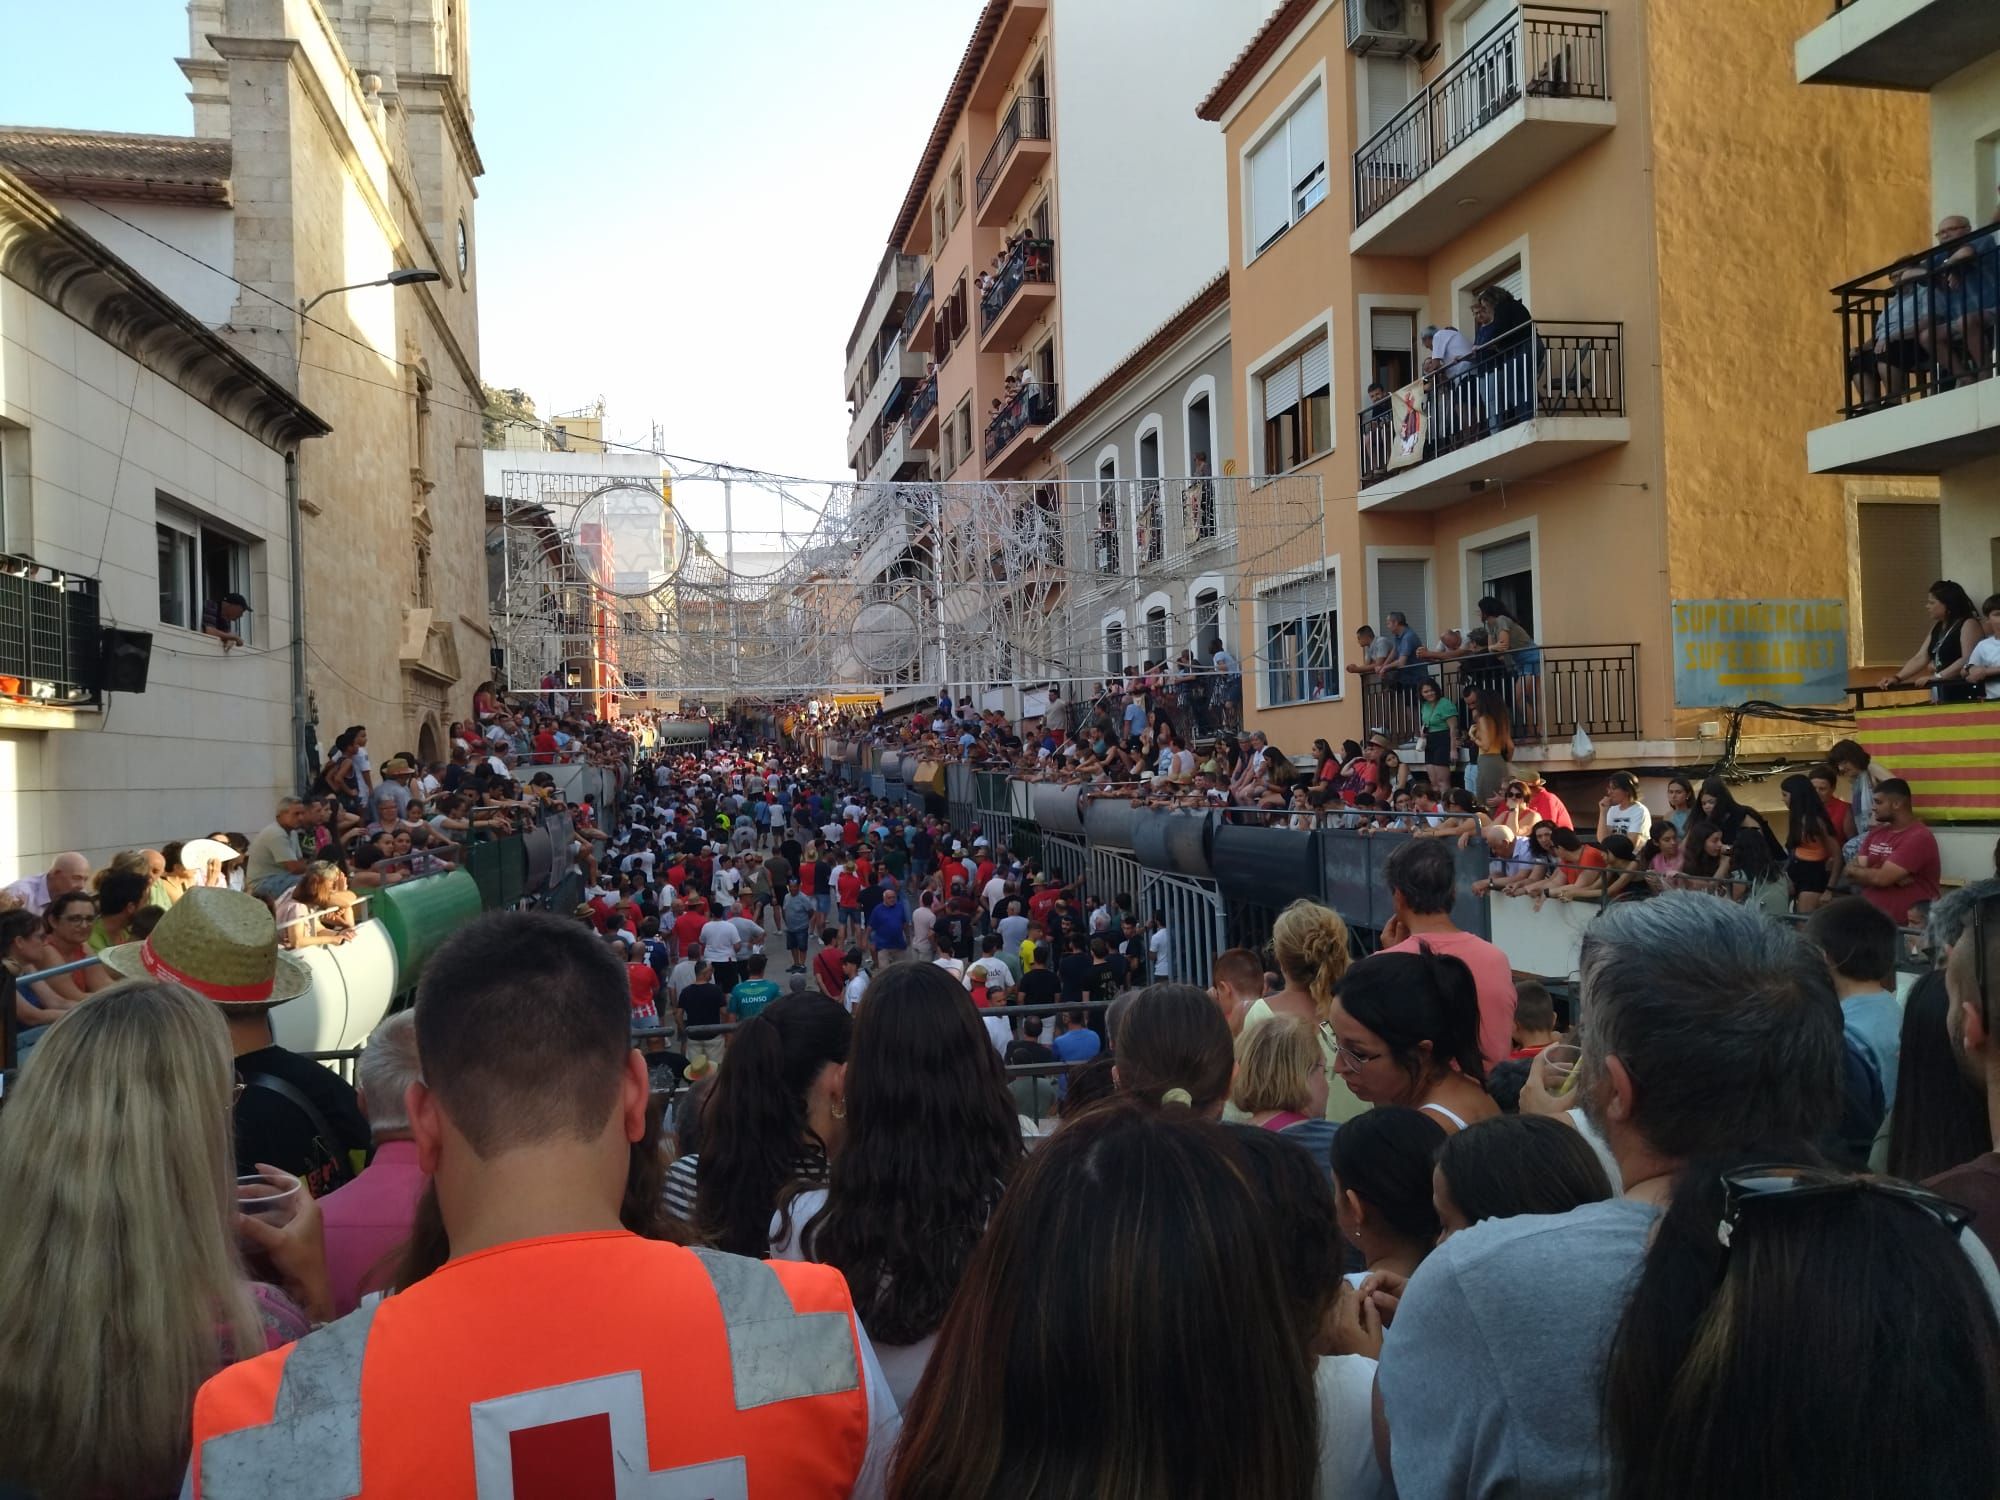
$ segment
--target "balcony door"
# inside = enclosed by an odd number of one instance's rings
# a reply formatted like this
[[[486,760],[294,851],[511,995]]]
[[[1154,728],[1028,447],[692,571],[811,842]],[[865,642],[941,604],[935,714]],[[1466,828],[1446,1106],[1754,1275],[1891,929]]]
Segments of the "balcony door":
[[[1141,435],[1137,445],[1137,470],[1139,482],[1139,500],[1135,517],[1136,558],[1141,565],[1160,561],[1164,553],[1164,509],[1161,496],[1161,458],[1159,429],[1156,425]]]
[[[1499,600],[1506,615],[1533,633],[1537,628],[1537,599],[1531,538],[1526,533],[1479,549],[1475,554],[1473,577],[1478,580],[1478,597],[1491,596]]]
[[[1417,370],[1417,316],[1414,312],[1375,310],[1370,313],[1371,358],[1370,363],[1371,378],[1392,393],[1408,383]]]
[[[1520,50],[1518,27],[1510,38],[1494,38],[1470,66],[1471,71],[1461,90],[1463,100],[1448,102],[1447,146],[1478,129],[1519,95],[1520,87]],[[1515,0],[1484,0],[1459,21],[1459,55],[1473,52],[1500,26],[1519,12]]]

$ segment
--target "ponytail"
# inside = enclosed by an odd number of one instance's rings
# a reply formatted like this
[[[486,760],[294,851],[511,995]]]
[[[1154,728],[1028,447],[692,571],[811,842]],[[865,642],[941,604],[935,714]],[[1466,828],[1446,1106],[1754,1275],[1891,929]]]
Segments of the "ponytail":
[[[1233,1041],[1226,1021],[1207,992],[1188,984],[1165,982],[1146,987],[1134,996],[1120,1018],[1113,1044],[1120,1090],[1158,1109],[1173,1107],[1206,1114],[1217,1110],[1227,1096],[1234,1069]]]
[[[1289,905],[1273,925],[1273,953],[1287,982],[1304,986],[1313,998],[1318,1021],[1328,1021],[1338,985],[1348,969],[1350,959],[1349,932],[1343,919],[1329,908],[1303,898]]]
[[[728,1252],[761,1259],[769,1256],[772,1218],[783,1190],[795,1177],[801,1151],[825,1148],[807,1122],[806,1094],[825,1066],[846,1061],[853,1020],[840,1004],[824,997],[787,995],[735,1029],[710,1094],[702,1121],[703,1145],[697,1161],[694,1225],[709,1243]]]
[[[1339,996],[1343,1009],[1358,1024],[1380,1036],[1394,1058],[1416,1086],[1421,1085],[1426,1064],[1419,1050],[1421,1042],[1431,1043],[1429,1066],[1441,1072],[1453,1067],[1476,1084],[1485,1085],[1485,1069],[1479,1045],[1480,1015],[1477,989],[1470,970],[1459,958],[1438,952],[1420,941],[1415,952],[1376,953],[1353,966],[1340,981]]]
[[[1377,1212],[1393,1234],[1428,1248],[1436,1243],[1442,1229],[1432,1193],[1433,1164],[1447,1137],[1442,1125],[1423,1111],[1399,1107],[1377,1107],[1341,1125],[1328,1151],[1337,1194],[1350,1193]]]

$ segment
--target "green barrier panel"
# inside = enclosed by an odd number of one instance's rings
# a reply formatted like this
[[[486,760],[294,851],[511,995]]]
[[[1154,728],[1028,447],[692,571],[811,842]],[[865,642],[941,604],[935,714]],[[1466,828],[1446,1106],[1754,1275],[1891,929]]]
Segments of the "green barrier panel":
[[[515,909],[527,893],[527,872],[526,839],[519,834],[501,840],[492,846],[497,852],[499,876],[499,905],[501,909]]]
[[[1012,811],[1011,790],[1005,773],[974,772],[976,806],[982,811],[1005,813]]]
[[[460,870],[381,889],[373,894],[369,908],[389,938],[396,954],[399,993],[413,989],[428,958],[453,932],[482,912],[481,891],[471,874]]]
[[[582,875],[577,872],[572,872],[550,887],[547,903],[548,910],[561,915],[570,915],[583,902],[584,884]]]
[[[501,889],[500,845],[489,842],[472,844],[466,847],[462,868],[468,873],[479,890],[482,907],[486,910],[496,910],[509,903],[504,902]]]

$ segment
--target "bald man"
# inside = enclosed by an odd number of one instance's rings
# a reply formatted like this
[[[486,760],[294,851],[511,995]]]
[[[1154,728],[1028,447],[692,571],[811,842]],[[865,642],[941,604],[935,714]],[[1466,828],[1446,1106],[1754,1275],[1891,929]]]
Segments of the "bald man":
[[[4,894],[18,902],[22,908],[39,917],[51,901],[86,886],[92,873],[91,862],[82,853],[66,852],[56,856],[46,874],[26,877],[6,887]]]

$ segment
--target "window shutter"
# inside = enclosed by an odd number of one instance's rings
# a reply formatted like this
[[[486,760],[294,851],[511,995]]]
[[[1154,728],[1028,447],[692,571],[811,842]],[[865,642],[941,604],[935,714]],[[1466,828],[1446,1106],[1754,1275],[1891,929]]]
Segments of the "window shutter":
[[[1516,0],[1487,0],[1461,22],[1462,32],[1461,53],[1471,51],[1497,27],[1517,12]]]
[[[1303,350],[1301,356],[1301,377],[1303,394],[1311,396],[1330,389],[1330,344],[1323,337]]]
[[[1299,363],[1296,359],[1287,361],[1268,372],[1263,378],[1264,400],[1264,416],[1267,421],[1280,415],[1298,404],[1301,392]]]
[[[1482,582],[1487,585],[1513,575],[1531,571],[1531,551],[1529,539],[1523,536],[1480,550]]]
[[[1489,284],[1506,289],[1518,300],[1525,302],[1524,268],[1518,260],[1510,269]]]
[[[1415,317],[1411,314],[1378,311],[1371,314],[1371,348],[1378,350],[1390,350],[1414,354],[1416,339]]]
[[[1411,98],[1410,72],[1407,63],[1398,58],[1369,57],[1366,61],[1368,113],[1364,131],[1364,140],[1371,138],[1389,125]]]
[[[1249,214],[1251,248],[1259,250],[1290,225],[1290,185],[1287,165],[1286,130],[1280,127],[1261,147],[1251,153],[1248,166]]]
[[[1864,503],[1857,505],[1863,665],[1895,666],[1904,661],[1930,624],[1922,606],[1928,586],[1942,574],[1939,508],[1932,504]]]
[[[1428,640],[1430,633],[1425,607],[1427,563],[1421,559],[1382,559],[1377,562],[1377,583],[1379,596],[1375,613],[1382,617],[1393,611],[1402,612],[1414,632],[1422,639]]]
[[[1315,87],[1297,107],[1289,120],[1286,133],[1290,143],[1290,185],[1300,185],[1326,165],[1328,147],[1325,90]]]

